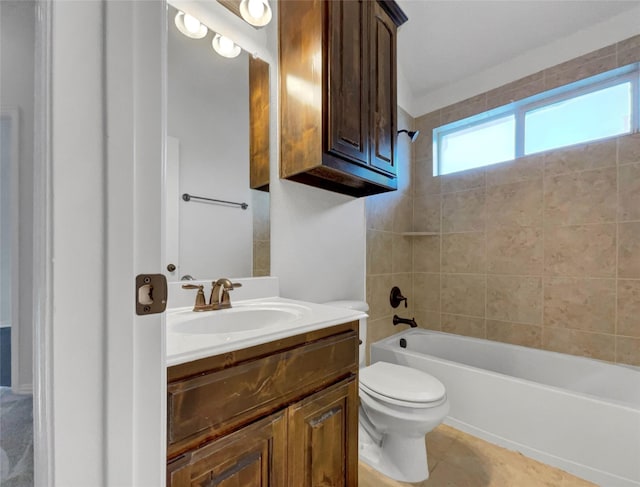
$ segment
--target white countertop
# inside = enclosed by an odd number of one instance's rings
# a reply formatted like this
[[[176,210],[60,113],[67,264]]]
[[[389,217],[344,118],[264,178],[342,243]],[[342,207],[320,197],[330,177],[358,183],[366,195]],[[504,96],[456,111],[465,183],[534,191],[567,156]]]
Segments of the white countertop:
[[[295,316],[281,323],[276,323],[263,328],[244,331],[234,331],[226,333],[187,333],[179,331],[181,324],[197,319],[201,321],[208,316],[213,316],[217,313],[229,313],[235,308],[197,313],[190,311],[191,307],[170,309],[167,313],[166,356],[166,365],[171,366],[225,353],[324,328],[368,317],[364,312],[278,297],[270,297],[232,302],[237,309],[265,305],[277,308],[280,303],[285,308],[296,309]]]

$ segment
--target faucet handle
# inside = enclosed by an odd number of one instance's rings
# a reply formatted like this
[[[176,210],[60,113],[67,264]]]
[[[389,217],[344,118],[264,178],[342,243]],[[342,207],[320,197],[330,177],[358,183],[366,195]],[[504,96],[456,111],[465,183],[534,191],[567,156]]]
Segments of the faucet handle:
[[[220,301],[220,306],[223,307],[231,307],[231,302],[229,292],[230,291],[234,290],[235,288],[242,287],[242,283],[230,283],[230,287],[223,287],[222,292],[221,300]]]
[[[203,289],[204,286],[203,285],[187,284],[183,284],[182,287],[184,289]]]
[[[398,286],[394,286],[391,290],[390,297],[390,303],[393,308],[397,308],[402,301],[404,301],[405,308],[407,308],[407,298],[403,296],[401,291]]]
[[[242,287],[242,283],[230,283],[230,287],[223,287],[222,292],[222,296],[220,302],[220,306],[223,307],[231,307],[231,303],[230,296],[228,292],[231,291],[236,288],[241,287]]]
[[[204,311],[207,307],[204,292],[204,285],[184,284],[182,286],[183,289],[198,289],[196,297],[195,305],[194,306],[193,311]]]

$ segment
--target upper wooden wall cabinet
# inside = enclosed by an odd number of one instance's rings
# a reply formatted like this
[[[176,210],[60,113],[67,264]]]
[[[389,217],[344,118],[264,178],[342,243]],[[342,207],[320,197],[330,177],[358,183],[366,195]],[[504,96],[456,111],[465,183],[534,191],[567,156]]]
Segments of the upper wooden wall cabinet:
[[[250,161],[250,188],[269,192],[269,167],[270,163],[269,156],[269,141],[270,133],[269,120],[270,116],[269,83],[269,64],[262,60],[253,56],[249,56],[249,87]]]
[[[397,189],[396,155],[397,112],[396,91],[396,30],[407,18],[394,1],[348,0],[288,0],[279,4],[281,127],[281,177],[341,193],[360,197]]]

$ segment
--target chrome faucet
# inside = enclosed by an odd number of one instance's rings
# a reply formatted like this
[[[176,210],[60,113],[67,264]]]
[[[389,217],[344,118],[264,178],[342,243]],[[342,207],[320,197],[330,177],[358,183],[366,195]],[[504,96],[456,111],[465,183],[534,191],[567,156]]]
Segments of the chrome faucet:
[[[222,278],[212,283],[212,288],[208,304],[206,303],[203,285],[187,284],[182,285],[182,289],[196,289],[198,290],[193,311],[198,312],[215,310],[231,308],[231,304],[229,292],[235,288],[243,286],[241,283],[232,283],[228,278]]]

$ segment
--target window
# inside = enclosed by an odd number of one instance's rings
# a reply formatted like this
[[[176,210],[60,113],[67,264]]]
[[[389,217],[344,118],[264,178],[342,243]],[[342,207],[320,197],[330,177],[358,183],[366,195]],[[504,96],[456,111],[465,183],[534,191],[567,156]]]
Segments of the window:
[[[631,65],[559,88],[434,129],[434,175],[442,175],[515,159],[521,156],[638,131],[638,112],[640,108],[639,81],[639,69],[637,65]]]
[[[515,115],[508,115],[451,132],[442,136],[440,140],[440,146],[442,158],[441,165],[447,168],[447,173],[461,171],[472,168],[513,159],[515,154],[515,139],[512,134],[515,130]]]
[[[524,151],[525,155],[584,142],[631,132],[631,82],[624,82],[619,84],[533,109],[525,113],[525,146]]]

